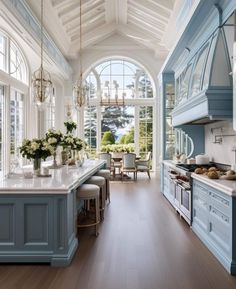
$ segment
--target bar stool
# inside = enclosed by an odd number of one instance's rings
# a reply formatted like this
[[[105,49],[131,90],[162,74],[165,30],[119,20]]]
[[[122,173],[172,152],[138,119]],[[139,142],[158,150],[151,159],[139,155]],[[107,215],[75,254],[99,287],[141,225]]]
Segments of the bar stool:
[[[105,188],[106,182],[105,178],[100,176],[92,176],[84,183],[89,184],[97,185],[100,189],[100,212],[101,220],[104,220],[105,201],[106,196],[106,192]]]
[[[106,182],[106,201],[108,198],[109,204],[110,202],[110,170],[106,169],[103,169],[99,170],[96,174],[96,176],[101,176],[105,178]]]
[[[77,193],[77,197],[78,201],[83,201],[90,202],[91,200],[95,200],[95,218],[94,222],[87,224],[77,224],[77,228],[83,228],[93,226],[95,226],[95,235],[98,236],[98,225],[100,222],[100,216],[99,212],[100,212],[99,206],[100,208],[99,201],[99,193],[100,189],[99,186],[92,184],[83,184],[78,188]]]

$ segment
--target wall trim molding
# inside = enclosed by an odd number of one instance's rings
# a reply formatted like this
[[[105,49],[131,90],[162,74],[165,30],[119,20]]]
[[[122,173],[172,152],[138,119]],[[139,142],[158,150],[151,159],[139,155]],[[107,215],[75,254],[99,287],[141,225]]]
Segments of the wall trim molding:
[[[36,16],[33,13],[29,6],[25,0],[2,0],[7,9],[23,24],[25,28],[34,39],[40,44],[40,23]],[[66,75],[70,78],[72,74],[72,69],[70,65],[62,53],[48,33],[44,29],[44,46],[47,53],[50,57],[63,71]]]

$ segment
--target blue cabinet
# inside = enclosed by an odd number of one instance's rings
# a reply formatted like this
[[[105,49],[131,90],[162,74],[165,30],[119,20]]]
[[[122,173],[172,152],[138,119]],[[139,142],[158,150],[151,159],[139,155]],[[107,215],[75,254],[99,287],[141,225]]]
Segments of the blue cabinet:
[[[193,215],[192,228],[193,230],[223,265],[231,274],[236,274],[236,256],[235,252],[236,242],[236,218],[232,216],[236,209],[235,203],[236,199],[220,191],[194,179],[193,182]]]
[[[43,195],[20,195],[15,194],[9,195],[0,195],[0,262],[48,262],[56,266],[65,266],[69,264],[78,245],[78,241],[76,235],[76,218],[77,214],[76,209],[76,191],[72,191],[67,194]]]

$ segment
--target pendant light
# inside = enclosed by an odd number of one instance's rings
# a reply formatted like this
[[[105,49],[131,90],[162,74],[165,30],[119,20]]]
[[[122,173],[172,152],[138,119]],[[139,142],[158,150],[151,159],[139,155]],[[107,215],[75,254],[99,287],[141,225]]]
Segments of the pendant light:
[[[52,92],[52,84],[51,77],[48,71],[46,71],[43,67],[43,7],[43,0],[41,0],[41,63],[40,68],[33,73],[32,80],[32,92],[35,104],[40,108],[44,107],[46,100],[51,101],[50,97]]]
[[[73,88],[73,98],[75,109],[77,109],[77,110],[83,106],[85,104],[87,96],[87,92],[88,90],[86,85],[83,85],[83,76],[82,57],[82,0],[80,0],[80,25],[80,37],[79,54],[80,72],[79,79]]]

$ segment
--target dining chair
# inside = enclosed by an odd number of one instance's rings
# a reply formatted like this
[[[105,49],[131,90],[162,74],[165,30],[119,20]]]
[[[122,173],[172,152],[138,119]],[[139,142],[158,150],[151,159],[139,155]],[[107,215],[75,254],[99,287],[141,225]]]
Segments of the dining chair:
[[[150,168],[151,156],[151,152],[148,152],[145,159],[143,160],[137,160],[136,163],[136,167],[137,173],[140,172],[147,172],[149,179],[151,179],[150,174]]]
[[[99,159],[107,161],[106,162],[106,168],[110,170],[111,172],[113,169],[113,162],[111,156],[111,154],[109,153],[99,153]]]
[[[134,175],[134,180],[138,179],[137,178],[136,161],[135,163],[136,158],[136,154],[134,153],[127,153],[123,154],[122,162],[121,173],[121,179],[123,180],[124,173],[127,173],[132,172]]]

